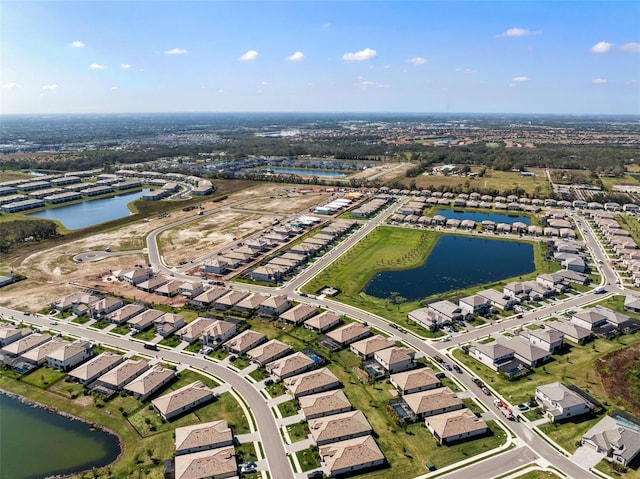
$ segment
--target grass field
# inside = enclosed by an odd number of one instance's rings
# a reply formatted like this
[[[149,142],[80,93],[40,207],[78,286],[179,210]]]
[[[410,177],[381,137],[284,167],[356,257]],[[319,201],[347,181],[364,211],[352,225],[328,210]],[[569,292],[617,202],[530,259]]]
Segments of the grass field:
[[[389,299],[376,298],[367,294],[362,291],[366,284],[376,273],[386,270],[398,270],[416,267],[424,262],[441,234],[440,232],[382,226],[376,229],[303,287],[304,291],[311,294],[317,294],[319,290],[326,286],[332,286],[342,291],[336,298],[340,301],[370,312],[403,326],[424,337],[436,337],[443,334],[439,332],[433,333],[406,318],[409,312],[422,306],[420,301],[402,302],[396,305]],[[528,275],[523,275],[519,280],[533,279],[538,274],[556,271],[560,267],[558,263],[544,261],[546,250],[543,242],[534,242],[534,259],[536,271]],[[506,278],[500,282],[482,285],[462,291],[454,291],[438,295],[441,300],[453,296],[472,294],[488,287],[502,288],[510,279]]]

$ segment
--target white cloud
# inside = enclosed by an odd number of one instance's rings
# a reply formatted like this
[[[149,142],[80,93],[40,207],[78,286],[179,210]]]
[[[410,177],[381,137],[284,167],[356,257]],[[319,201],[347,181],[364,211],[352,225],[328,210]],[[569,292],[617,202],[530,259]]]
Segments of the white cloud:
[[[330,29],[332,25],[331,23],[324,23],[323,25],[322,23],[322,28],[325,29]]]
[[[250,50],[246,52],[243,55],[238,58],[239,61],[253,61],[257,59],[259,55],[260,54],[256,51],[254,50]]]
[[[55,84],[51,84],[47,85],[44,85],[42,88],[43,91],[55,91],[59,89],[59,85]]]
[[[342,58],[346,61],[364,61],[372,59],[377,57],[377,53],[374,49],[366,48],[365,49],[357,52],[349,53],[345,53]]]
[[[75,48],[81,48],[87,46],[81,41],[73,41],[70,45]]]
[[[365,90],[365,91],[372,88],[381,88],[385,86],[384,84],[383,84],[368,80],[367,79],[363,77],[359,77],[357,85],[360,89]]]
[[[18,84],[13,82],[9,82],[0,85],[0,89],[18,89],[22,87]]]
[[[89,64],[89,69],[96,70],[101,70],[106,68],[105,66],[100,64],[94,63],[90,65]]]
[[[614,45],[605,41],[601,41],[593,46],[590,50],[594,53],[600,54],[607,53],[612,49],[613,46]]]
[[[626,84],[631,85],[640,85],[640,79],[634,79],[627,81]]]
[[[286,60],[294,62],[298,62],[303,60],[305,59],[305,55],[301,52],[300,51],[296,51],[291,55],[287,57],[286,56]]]
[[[471,74],[479,72],[477,71],[479,70],[468,68],[456,68],[455,72],[466,74]]]
[[[268,86],[270,83],[266,81],[263,81],[259,84],[263,86]]]
[[[625,44],[621,45],[620,49],[627,52],[638,53],[640,53],[640,42],[630,42]]]
[[[117,86],[112,86],[110,89],[113,91],[114,91],[121,89]]]
[[[169,55],[184,55],[189,53],[189,51],[185,49],[178,48],[174,48],[172,49],[163,51],[164,54]]]
[[[225,90],[223,89],[219,89],[215,92],[219,94],[224,94],[225,92]]]
[[[130,69],[131,67],[131,65],[130,64],[122,63],[124,64],[120,64],[120,66],[121,68],[127,70],[125,69]]]
[[[496,35],[496,37],[521,37],[531,35],[538,35],[543,32],[539,30],[535,31],[528,30],[523,28],[515,27],[514,28],[510,28],[500,34]]]
[[[519,77],[515,77],[510,81],[517,83],[522,83],[530,81],[530,78],[525,76],[517,76]]]
[[[409,59],[406,61],[414,65],[422,65],[427,63],[427,59],[423,57],[414,57]]]
[[[596,78],[592,80],[592,82],[593,84],[599,86],[603,85],[607,83],[607,80],[605,79],[600,78]]]

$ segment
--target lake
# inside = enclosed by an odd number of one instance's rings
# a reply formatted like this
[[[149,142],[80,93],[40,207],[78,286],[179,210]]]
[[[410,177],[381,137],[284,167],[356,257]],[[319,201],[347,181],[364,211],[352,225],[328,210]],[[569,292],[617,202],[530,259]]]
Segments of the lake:
[[[57,207],[30,214],[29,216],[60,221],[67,229],[72,230],[84,228],[120,218],[131,214],[126,204],[142,197],[150,189],[144,189],[133,192],[106,198],[84,201],[80,203],[75,203],[71,205]]]
[[[367,284],[364,289],[365,294],[380,298],[389,298],[393,292],[409,301],[418,300],[429,296],[454,290],[460,290],[530,273],[535,270],[533,244],[470,237],[446,235],[439,238],[425,262],[420,266],[412,269],[396,271],[386,271],[376,274]]]
[[[318,170],[312,169],[294,168],[272,167],[260,169],[263,170],[267,170],[275,174],[283,174],[304,175],[308,176],[329,177],[346,177],[347,174],[339,171],[327,170]]]
[[[448,219],[457,219],[461,221],[467,219],[475,221],[477,223],[487,220],[488,221],[492,221],[496,223],[503,223],[512,224],[516,222],[521,222],[527,225],[531,224],[529,218],[525,216],[494,213],[488,213],[468,211],[462,211],[447,209],[437,210],[434,215],[441,215]]]
[[[117,436],[101,431],[91,431],[88,424],[55,413],[46,409],[26,404],[16,398],[0,394],[0,479],[34,479],[56,474],[68,474],[111,464],[120,454],[120,445]]]

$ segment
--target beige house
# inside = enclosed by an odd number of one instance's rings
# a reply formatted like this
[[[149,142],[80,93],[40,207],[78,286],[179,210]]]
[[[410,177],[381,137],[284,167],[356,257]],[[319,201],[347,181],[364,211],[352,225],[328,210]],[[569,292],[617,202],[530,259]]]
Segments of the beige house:
[[[353,322],[327,333],[327,336],[332,339],[340,345],[344,347],[354,342],[364,338],[371,334],[368,327],[361,323]]]
[[[302,373],[314,368],[316,363],[306,355],[301,352],[297,352],[295,353],[269,363],[265,366],[268,373],[273,376],[282,379]]]
[[[115,324],[120,325],[124,323],[135,316],[139,314],[146,309],[144,306],[138,304],[132,303],[133,304],[128,304],[118,309],[107,315],[107,320],[111,323]]]
[[[317,313],[317,308],[314,306],[302,303],[286,311],[279,316],[279,320],[295,326],[297,326],[301,324],[305,321],[313,316]]]
[[[27,336],[33,332],[30,328],[19,328],[15,327],[11,324],[6,323],[2,323],[0,326],[0,347],[4,347],[22,338]]]
[[[314,330],[320,333],[327,331],[336,325],[340,324],[340,316],[330,311],[325,311],[308,319],[304,323],[304,327],[308,329]]]
[[[191,300],[190,304],[197,308],[201,308],[206,309],[210,307],[213,303],[216,300],[229,292],[230,291],[222,287],[215,287],[204,291]]]
[[[97,380],[98,384],[107,388],[119,391],[123,389],[125,385],[141,375],[149,368],[148,361],[142,359],[138,360],[128,359],[109,371],[100,376]]]
[[[52,336],[48,334],[36,333],[32,333],[17,340],[0,349],[0,354],[12,357],[17,357],[51,340]]]
[[[342,390],[338,389],[305,396],[299,398],[299,404],[304,416],[306,420],[337,414],[351,410],[353,407]]]
[[[460,409],[464,407],[462,400],[458,398],[456,394],[448,388],[445,387],[403,395],[403,399],[412,411],[419,419]]]
[[[267,297],[263,295],[257,294],[252,294],[247,297],[233,306],[232,310],[236,311],[241,313],[248,314],[255,312],[258,308],[265,300]]]
[[[340,387],[340,383],[338,379],[327,367],[304,373],[285,379],[284,383],[291,394],[296,398],[303,396],[317,393]]]
[[[357,410],[340,413],[308,420],[309,430],[317,446],[321,446],[330,443],[354,438],[371,434],[372,428],[362,411]]]
[[[424,421],[426,426],[440,444],[446,444],[476,436],[481,435],[487,432],[488,428],[485,421],[477,417],[473,412],[466,408],[454,411],[429,417]]]
[[[234,446],[225,446],[225,447],[182,455],[175,456],[175,479],[223,479],[237,477],[238,473],[238,468]]]
[[[390,377],[390,382],[398,391],[402,395],[410,394],[434,389],[442,385],[431,368],[421,368],[393,374]]]
[[[148,309],[130,319],[127,322],[132,328],[138,331],[143,331],[153,326],[155,321],[165,314],[164,312],[153,309]]]
[[[174,379],[176,374],[173,370],[165,368],[159,365],[155,365],[132,381],[127,384],[123,389],[143,401]]]
[[[367,435],[353,439],[332,443],[319,448],[319,454],[323,465],[323,469],[327,476],[332,477],[347,474],[352,474],[358,471],[378,466],[384,464],[386,459],[384,455],[371,435]]]
[[[200,339],[200,338],[207,328],[211,327],[217,320],[209,318],[202,317],[198,317],[193,321],[182,328],[176,332],[176,336],[180,338],[180,339],[189,343],[192,343]]]
[[[175,429],[175,442],[176,456],[233,445],[233,435],[225,420],[212,421],[214,422],[201,423],[189,426],[181,427]]]
[[[274,318],[279,316],[291,307],[291,304],[288,299],[286,295],[278,295],[276,296],[271,296],[262,303],[258,309],[258,315],[262,317],[269,318]]]
[[[393,346],[389,348],[377,351],[373,355],[374,359],[390,374],[392,374],[410,369],[412,369],[415,365],[414,361],[415,351],[409,348]]]
[[[244,299],[249,296],[249,293],[240,291],[230,291],[223,296],[222,296],[214,301],[211,306],[217,310],[224,311],[228,310],[232,308],[238,303]]]
[[[380,335],[375,335],[355,342],[350,345],[350,351],[364,359],[368,359],[372,358],[375,352],[392,347],[396,344],[392,339],[386,338]]]
[[[93,345],[87,341],[77,341],[72,343],[66,343],[53,351],[46,356],[48,365],[49,367],[63,371],[68,371],[77,365],[89,358],[93,355]]]
[[[248,329],[231,339],[223,343],[223,348],[233,353],[241,355],[265,341],[266,341],[266,337],[264,334]]]
[[[94,318],[102,317],[111,313],[122,307],[124,305],[123,301],[119,298],[109,297],[105,297],[96,302],[91,305],[90,310],[90,316]]]
[[[208,388],[200,381],[196,381],[175,391],[174,391],[152,400],[152,403],[165,420],[169,420],[213,399],[214,395],[212,390]]]
[[[21,355],[21,359],[27,362],[37,365],[43,365],[47,360],[47,356],[59,348],[66,344],[70,344],[71,343],[58,338],[52,338],[51,340],[26,352]]]
[[[200,340],[202,344],[216,348],[236,334],[238,327],[236,323],[228,322],[230,321],[215,320],[214,323],[207,327],[202,333]]]
[[[188,299],[193,299],[199,295],[204,291],[204,287],[202,282],[198,281],[194,282],[188,281],[181,284],[178,289],[179,294]]]
[[[91,360],[72,370],[68,374],[68,376],[84,385],[89,384],[108,371],[124,361],[124,357],[118,354],[106,352],[104,352]]]
[[[184,316],[177,314],[170,313],[166,313],[154,321],[154,326],[155,324],[157,334],[164,337],[168,337],[176,331],[185,325],[185,321]]]
[[[179,295],[180,289],[183,284],[181,281],[175,280],[170,280],[159,286],[153,291],[156,294],[167,297],[173,297]]]
[[[290,346],[276,339],[273,339],[250,350],[247,353],[252,362],[254,362],[261,366],[287,355],[292,350]]]

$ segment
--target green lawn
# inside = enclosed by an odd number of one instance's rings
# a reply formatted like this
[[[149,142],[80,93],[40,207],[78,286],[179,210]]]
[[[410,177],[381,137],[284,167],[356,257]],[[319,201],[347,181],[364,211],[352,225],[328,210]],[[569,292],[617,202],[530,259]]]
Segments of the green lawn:
[[[269,395],[273,398],[279,397],[287,392],[287,390],[283,381],[278,381],[273,384],[266,387],[266,389]]]
[[[45,389],[66,377],[66,374],[55,369],[43,366],[26,375],[21,378],[21,381],[43,389]]]
[[[534,470],[536,471],[530,471],[521,475],[517,476],[517,479],[560,479],[560,476],[550,471]]]
[[[569,421],[564,421],[561,423],[549,423],[538,426],[539,429],[546,434],[558,444],[570,453],[574,453],[576,449],[581,437],[598,422],[602,419],[602,415],[597,416],[589,416],[577,417]]]
[[[73,323],[82,325],[87,323],[91,319],[84,315],[81,316],[78,316],[74,318],[71,322]]]
[[[251,377],[256,381],[260,381],[267,378],[269,375],[266,370],[266,369],[261,367],[248,374]]]
[[[126,324],[122,324],[109,331],[109,333],[117,334],[118,335],[125,335],[129,333],[130,329],[130,327]]]
[[[177,346],[181,343],[181,340],[177,337],[172,335],[172,336],[163,339],[157,344],[171,348],[173,348]]]
[[[292,424],[285,427],[288,433],[292,443],[300,441],[306,439],[309,434],[309,430],[308,425],[306,421],[300,421],[302,422]]]
[[[310,348],[317,348],[318,333],[312,330],[307,329],[303,327],[297,327],[278,321],[269,321],[254,317],[247,321],[253,331],[257,331],[265,335],[269,340],[273,339],[277,339],[292,346],[295,351],[301,351]]]
[[[288,417],[298,414],[299,404],[297,400],[292,400],[278,405],[278,409],[283,417]]]
[[[134,334],[133,337],[144,342],[153,340],[156,336],[156,329],[154,328],[150,328],[145,331],[141,331]]]
[[[248,357],[243,355],[244,356],[236,356],[236,359],[230,362],[234,367],[240,370],[241,370],[247,367],[250,363],[250,361]]]
[[[240,405],[231,393],[227,392],[220,395],[217,400],[207,405],[196,410],[194,415],[202,422],[208,422],[218,420],[226,420],[229,426],[232,430],[234,434],[244,434],[250,432],[248,420],[244,414]]]
[[[609,397],[604,390],[593,365],[597,358],[618,350],[628,345],[640,342],[640,335],[625,335],[612,340],[598,339],[585,345],[570,345],[564,354],[554,355],[552,361],[543,366],[536,368],[535,372],[518,380],[510,381],[500,375],[459,350],[453,352],[455,358],[465,364],[474,374],[482,379],[513,404],[525,402],[535,395],[535,390],[537,386],[557,381],[578,386],[608,407],[615,404],[614,399]]]
[[[91,325],[91,328],[100,329],[104,329],[110,325],[112,323],[110,323],[105,319],[100,319]]]
[[[318,449],[313,447],[297,452],[296,454],[303,473],[304,472],[315,469],[320,467],[320,458],[318,453]]]
[[[602,459],[594,468],[612,477],[624,477],[624,479],[640,479],[640,468],[636,467],[635,469],[626,468],[626,470],[622,471],[616,471],[613,464],[609,461]]]

